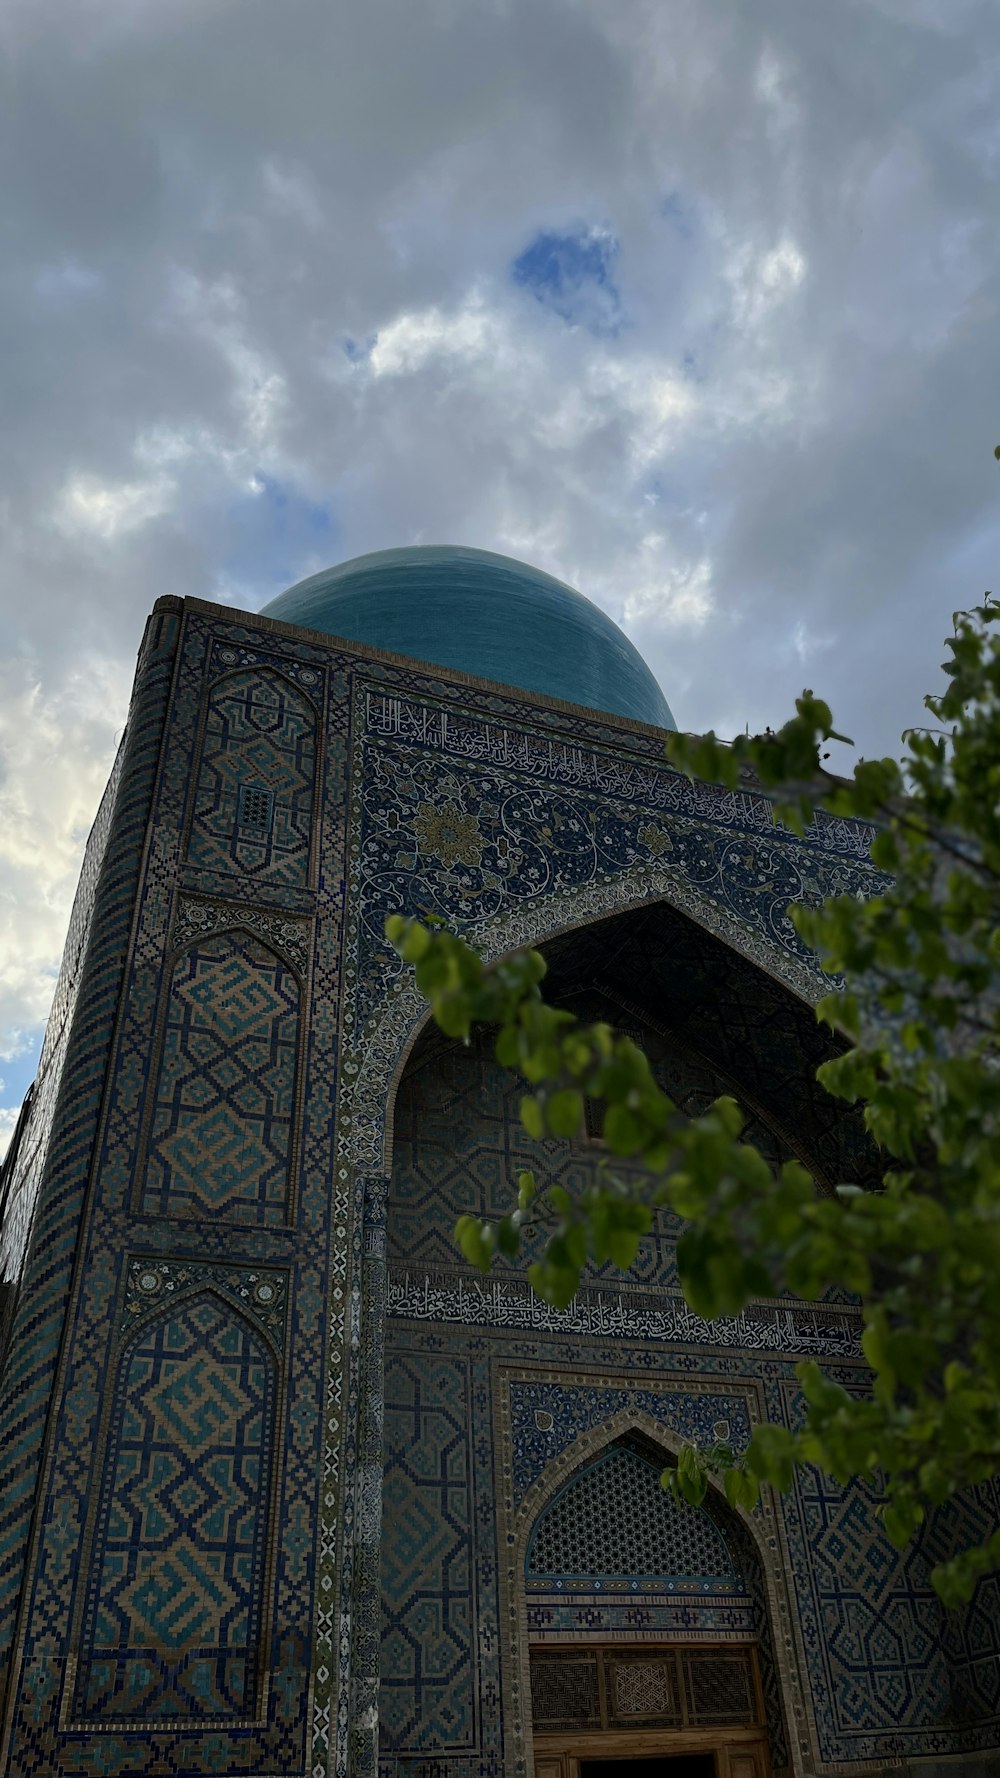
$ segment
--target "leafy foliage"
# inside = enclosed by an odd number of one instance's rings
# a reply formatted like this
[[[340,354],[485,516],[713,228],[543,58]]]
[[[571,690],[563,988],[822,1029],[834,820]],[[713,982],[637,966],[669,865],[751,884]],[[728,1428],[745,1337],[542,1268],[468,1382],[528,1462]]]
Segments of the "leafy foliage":
[[[775,799],[775,818],[801,833],[819,805],[835,815],[875,821],[872,860],[894,885],[866,903],[847,896],[790,912],[798,932],[842,983],[821,1001],[817,1014],[851,1042],[817,1073],[828,1093],[857,1104],[886,1162],[882,1189],[868,1192],[849,1180],[824,1197],[798,1161],[775,1170],[742,1136],[744,1116],[730,1097],[688,1122],[658,1085],[640,1048],[605,1024],[585,1024],[542,999],[543,958],[526,950],[490,969],[455,935],[395,916],[386,935],[415,972],[441,1030],[462,1039],[478,1021],[497,1027],[497,1059],[526,1082],[520,1117],[530,1136],[572,1137],[581,1129],[585,1096],[603,1102],[609,1153],[632,1164],[625,1179],[610,1164],[577,1193],[522,1172],[515,1206],[498,1222],[462,1216],[455,1235],[465,1258],[485,1272],[499,1253],[516,1260],[529,1222],[546,1236],[528,1275],[536,1294],[560,1309],[570,1304],[589,1262],[629,1269],[658,1209],[668,1208],[686,1220],[676,1259],[686,1302],[704,1318],[736,1314],[754,1297],[789,1292],[810,1301],[834,1285],[863,1299],[863,1348],[874,1378],[870,1396],[852,1396],[810,1361],[797,1367],[808,1413],[802,1430],[761,1425],[739,1464],[728,1448],[688,1449],[663,1482],[683,1500],[700,1502],[711,1473],[720,1474],[729,1502],[751,1509],[762,1482],[787,1489],[799,1464],[815,1463],[839,1480],[879,1477],[887,1535],[903,1548],[930,1509],[1000,1470],[1000,641],[997,608],[989,598],[981,609],[956,615],[944,694],[924,700],[935,726],[908,731],[904,760],[861,761],[849,781],[832,777],[821,764],[824,745],[836,736],[828,706],[807,691],[780,732],[734,742],[672,735],[668,757],[689,775],[736,787],[750,770]],[[980,1575],[1000,1565],[1000,1530],[985,1543],[936,1568],[933,1582],[946,1604],[967,1600]]]

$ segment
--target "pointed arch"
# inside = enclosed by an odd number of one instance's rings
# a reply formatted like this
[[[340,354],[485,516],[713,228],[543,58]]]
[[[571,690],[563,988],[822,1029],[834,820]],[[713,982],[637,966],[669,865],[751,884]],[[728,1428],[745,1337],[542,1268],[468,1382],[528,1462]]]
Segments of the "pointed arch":
[[[621,1437],[576,1470],[534,1520],[526,1550],[524,1579],[529,1591],[623,1589],[627,1582],[637,1592],[730,1595],[743,1593],[745,1577],[716,1514],[675,1501],[659,1485],[664,1465],[640,1440]]]
[[[614,1446],[636,1438],[666,1466],[677,1459],[685,1442],[679,1434],[633,1403],[568,1443],[528,1488],[507,1527],[508,1561],[502,1566],[501,1611],[516,1627],[514,1637],[503,1639],[504,1692],[513,1699],[517,1770],[533,1769],[530,1674],[530,1632],[524,1575],[532,1537],[539,1520],[577,1474],[581,1474]],[[776,1766],[799,1774],[807,1750],[795,1736],[806,1719],[803,1672],[780,1519],[769,1489],[763,1490],[760,1505],[753,1515],[729,1506],[720,1483],[711,1480],[709,1508],[714,1519],[733,1535],[745,1563],[757,1570],[747,1577],[761,1617],[758,1635],[769,1729]]]
[[[492,964],[526,946],[540,947],[606,920],[660,904],[681,915],[749,963],[806,1008],[812,1008],[829,986],[814,960],[743,923],[700,888],[681,879],[677,873],[642,865],[569,891],[530,900],[470,927],[463,936]],[[410,974],[398,974],[369,1019],[351,1060],[357,1066],[349,1101],[356,1163],[366,1169],[388,1173],[392,1163],[392,1125],[395,1096],[407,1062],[431,1015]]]
[[[74,1712],[80,1723],[133,1725],[151,1718],[193,1723],[248,1721],[260,1716],[267,1668],[270,1518],[279,1376],[275,1351],[262,1331],[210,1285],[161,1306],[122,1347],[112,1390],[102,1470],[86,1544],[89,1556],[74,1686]]]

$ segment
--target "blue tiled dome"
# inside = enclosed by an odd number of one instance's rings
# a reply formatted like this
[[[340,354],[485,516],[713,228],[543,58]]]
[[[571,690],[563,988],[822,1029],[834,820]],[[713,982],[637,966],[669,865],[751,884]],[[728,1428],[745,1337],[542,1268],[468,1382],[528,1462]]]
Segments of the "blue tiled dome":
[[[264,614],[280,621],[366,644],[554,698],[673,730],[675,723],[658,684],[635,647],[607,615],[574,589],[533,567],[494,553],[454,546],[421,546],[388,550],[362,556],[301,581],[264,606]]]

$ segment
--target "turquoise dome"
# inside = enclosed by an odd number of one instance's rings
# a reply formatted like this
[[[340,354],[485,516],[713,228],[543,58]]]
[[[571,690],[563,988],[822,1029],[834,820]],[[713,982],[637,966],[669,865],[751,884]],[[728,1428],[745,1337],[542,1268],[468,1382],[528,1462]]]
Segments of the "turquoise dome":
[[[455,546],[419,546],[386,550],[358,557],[299,582],[264,606],[263,614],[279,621],[369,645],[532,692],[671,730],[676,726],[660,687],[633,644],[604,612],[571,587],[530,566],[490,552]]]

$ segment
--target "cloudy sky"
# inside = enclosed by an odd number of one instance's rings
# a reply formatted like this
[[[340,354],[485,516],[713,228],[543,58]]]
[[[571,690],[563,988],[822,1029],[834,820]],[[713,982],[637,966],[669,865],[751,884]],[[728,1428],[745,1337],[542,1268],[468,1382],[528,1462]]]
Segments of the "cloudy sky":
[[[865,753],[890,750],[934,680],[951,611],[992,586],[998,536],[1000,112],[1000,11],[995,0],[83,0],[7,0],[0,29],[2,443],[0,449],[0,1111],[4,1129],[32,1075],[82,849],[122,726],[142,620],[159,594],[191,594],[253,609],[306,573],[361,552],[409,542],[461,542],[521,556],[580,587],[624,625],[659,676],[681,726],[729,733],[783,719],[804,682],[822,691]]]

